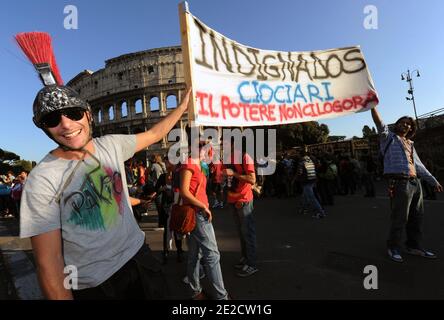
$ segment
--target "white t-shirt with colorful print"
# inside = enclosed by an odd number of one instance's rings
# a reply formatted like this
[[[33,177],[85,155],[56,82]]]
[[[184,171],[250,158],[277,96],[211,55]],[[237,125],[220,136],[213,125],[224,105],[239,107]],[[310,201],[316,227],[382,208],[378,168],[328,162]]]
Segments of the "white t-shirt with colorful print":
[[[135,151],[136,139],[134,135],[108,135],[93,139],[95,148],[94,157],[88,157],[83,160],[67,160],[48,154],[30,173],[22,195],[21,207],[20,238],[30,237],[58,229],[62,230],[63,252],[65,265],[76,266],[78,274],[78,289],[94,287],[105,281],[134,256],[143,244],[145,236],[135,220],[129,200],[123,162],[132,157]]]

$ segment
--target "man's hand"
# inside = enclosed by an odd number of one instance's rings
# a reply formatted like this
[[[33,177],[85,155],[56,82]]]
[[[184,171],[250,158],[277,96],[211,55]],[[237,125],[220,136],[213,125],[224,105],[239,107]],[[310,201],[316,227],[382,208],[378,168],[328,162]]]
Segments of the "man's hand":
[[[436,192],[443,192],[443,188],[441,184],[440,186],[439,182],[435,187],[436,188],[434,188]]]
[[[182,95],[182,99],[181,103],[178,108],[185,110],[188,108],[189,99],[191,94],[192,89],[190,88]]]
[[[151,203],[152,203],[152,200],[141,200],[141,201],[140,205],[144,208],[147,209],[149,208]]]
[[[212,214],[208,207],[206,207],[205,206],[204,211],[208,218],[208,220],[211,224],[212,218]]]
[[[382,125],[382,119],[376,107],[375,107],[371,109],[371,114],[374,122],[378,129],[379,130],[381,129]]]
[[[183,113],[187,110],[191,92],[191,88],[182,96],[182,101],[178,107],[172,111],[163,119],[155,125],[148,131],[136,134],[136,147],[135,152],[138,152],[159,141],[170,132],[170,131],[181,117]]]

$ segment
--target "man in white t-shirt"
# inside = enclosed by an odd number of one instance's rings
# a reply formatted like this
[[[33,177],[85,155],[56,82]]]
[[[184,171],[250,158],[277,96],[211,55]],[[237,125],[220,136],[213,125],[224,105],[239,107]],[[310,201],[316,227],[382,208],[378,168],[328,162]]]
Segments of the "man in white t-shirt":
[[[109,135],[92,139],[92,116],[90,106],[72,88],[56,85],[48,85],[39,91],[33,105],[33,122],[58,144],[57,148],[49,152],[44,158],[30,173],[22,195],[21,214],[21,237],[30,237],[35,257],[39,281],[45,297],[49,299],[109,299],[144,298],[161,299],[166,297],[166,283],[159,263],[153,256],[148,246],[144,244],[144,234],[137,225],[131,207],[141,201],[129,197],[124,168],[124,162],[138,152],[157,142],[169,132],[187,108],[190,90],[184,96],[180,105],[166,117],[148,131],[134,135]]]

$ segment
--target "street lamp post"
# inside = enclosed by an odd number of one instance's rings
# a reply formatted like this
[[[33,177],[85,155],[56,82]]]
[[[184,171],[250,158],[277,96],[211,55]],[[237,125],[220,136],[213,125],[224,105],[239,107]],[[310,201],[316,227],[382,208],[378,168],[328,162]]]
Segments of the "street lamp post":
[[[411,97],[406,97],[406,100],[409,100],[413,102],[413,104],[415,115],[416,123],[418,130],[419,128],[419,124],[417,115],[415,102],[414,95],[414,90],[412,82],[413,80],[411,76],[416,70],[416,77],[420,77],[419,70],[418,71],[417,69],[412,71],[408,70],[407,70],[406,74],[405,72],[401,74],[401,80],[404,80],[408,82],[409,84],[409,90],[407,91],[410,96]]]

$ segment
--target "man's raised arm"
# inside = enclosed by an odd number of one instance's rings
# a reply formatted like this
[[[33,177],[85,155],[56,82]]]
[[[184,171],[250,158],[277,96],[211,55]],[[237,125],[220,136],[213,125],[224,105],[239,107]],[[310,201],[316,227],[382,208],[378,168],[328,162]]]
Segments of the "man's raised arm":
[[[140,151],[157,142],[167,135],[181,117],[182,115],[187,109],[191,91],[191,87],[183,97],[181,104],[173,111],[161,121],[154,126],[149,130],[145,132],[136,135],[136,152]]]
[[[381,117],[376,107],[375,107],[371,109],[371,111],[372,117],[375,124],[377,126],[378,132],[380,132],[382,128],[382,124],[383,122]]]

